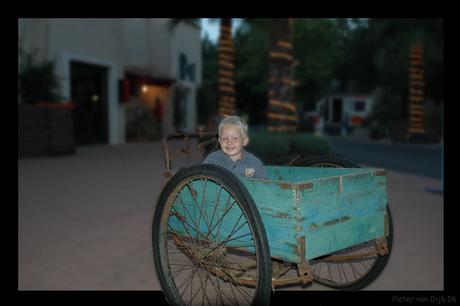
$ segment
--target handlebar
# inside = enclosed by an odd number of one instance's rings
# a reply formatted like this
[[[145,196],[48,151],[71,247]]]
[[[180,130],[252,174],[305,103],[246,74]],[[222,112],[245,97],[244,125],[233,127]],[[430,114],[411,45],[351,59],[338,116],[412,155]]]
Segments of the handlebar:
[[[206,127],[200,125],[195,128],[195,133],[180,132],[176,133],[170,133],[164,136],[162,142],[164,152],[165,156],[165,170],[167,171],[171,170],[171,158],[169,148],[167,143],[169,139],[174,138],[184,138],[184,143],[185,149],[177,151],[173,154],[172,159],[173,159],[179,151],[185,152],[185,157],[188,158],[190,153],[198,149],[202,155],[203,160],[203,147],[211,144],[215,142],[217,147],[218,139],[218,132],[206,132]],[[212,138],[192,147],[189,147],[189,138]]]

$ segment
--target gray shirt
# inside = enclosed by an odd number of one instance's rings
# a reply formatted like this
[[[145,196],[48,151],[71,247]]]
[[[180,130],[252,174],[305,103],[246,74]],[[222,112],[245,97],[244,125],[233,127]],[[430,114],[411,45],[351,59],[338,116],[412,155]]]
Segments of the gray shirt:
[[[211,154],[207,157],[203,163],[207,163],[214,164],[221,166],[229,170],[234,173],[238,177],[249,178],[266,179],[268,180],[269,178],[263,165],[262,162],[253,155],[243,150],[244,158],[239,159],[235,162],[226,154],[221,150],[219,150]]]

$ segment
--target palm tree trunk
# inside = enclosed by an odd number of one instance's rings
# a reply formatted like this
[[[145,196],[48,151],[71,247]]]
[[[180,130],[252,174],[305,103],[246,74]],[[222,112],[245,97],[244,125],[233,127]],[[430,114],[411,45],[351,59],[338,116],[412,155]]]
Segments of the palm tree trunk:
[[[272,18],[269,22],[269,41],[270,46],[269,63],[270,74],[269,85],[269,90],[268,94],[269,98],[268,117],[269,131],[289,131],[294,132],[296,129],[296,108],[294,104],[293,56],[292,37],[292,18]]]
[[[410,138],[411,133],[425,133],[424,125],[423,121],[424,113],[424,72],[423,68],[424,66],[423,49],[419,40],[414,44],[412,44],[410,56],[410,66],[409,70],[410,82],[409,115],[409,124],[407,138]]]
[[[232,18],[221,18],[219,45],[219,109],[218,113],[221,117],[234,115],[236,113],[235,108],[234,70],[234,50],[232,32]]]

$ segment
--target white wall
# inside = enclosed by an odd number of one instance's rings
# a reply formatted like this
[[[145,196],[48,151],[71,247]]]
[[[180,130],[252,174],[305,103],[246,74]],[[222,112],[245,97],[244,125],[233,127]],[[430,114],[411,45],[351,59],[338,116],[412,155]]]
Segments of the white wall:
[[[120,132],[123,128],[124,122],[120,122],[120,112],[124,112],[124,106],[120,106],[118,98],[118,81],[124,77],[124,66],[130,64],[154,67],[168,73],[173,77],[178,79],[177,83],[190,89],[188,108],[188,129],[193,131],[196,123],[196,103],[195,98],[197,85],[201,84],[201,45],[200,28],[192,25],[179,25],[173,32],[169,32],[166,27],[169,18],[131,19],[64,19],[60,18],[52,19],[28,19],[18,18],[18,33],[19,41],[26,51],[32,46],[39,48],[39,58],[45,57],[56,60],[57,72],[58,76],[62,77],[62,93],[67,99],[70,95],[70,61],[75,60],[107,67],[109,72],[109,144],[123,143],[124,135]],[[186,54],[189,63],[195,63],[195,83],[179,80],[179,52]],[[172,94],[161,89],[161,95],[164,99],[164,133],[173,132],[171,106]]]
[[[178,80],[176,86],[180,85],[186,88],[188,93],[187,104],[187,131],[192,132],[195,130],[197,120],[196,97],[197,89],[202,81],[202,64],[201,41],[201,28],[187,24],[181,24],[173,31],[172,36],[171,56],[170,60],[171,66],[170,74]],[[179,57],[181,52],[185,54],[187,59],[187,64],[195,64],[195,82],[190,82],[187,76],[184,80],[180,80],[180,64]]]
[[[313,115],[318,116],[322,106],[326,107],[328,105],[327,109],[329,113],[328,114],[328,121],[325,123],[332,123],[333,115],[333,104],[332,100],[336,98],[342,99],[342,122],[348,117],[348,126],[354,126],[350,119],[353,116],[357,115],[361,116],[365,119],[367,117],[371,114],[374,107],[375,103],[373,95],[360,95],[352,96],[343,95],[331,96],[333,95],[319,99],[316,103],[316,107],[315,111],[308,112],[307,116]],[[364,101],[366,104],[364,111],[355,111],[355,103],[358,101]]]
[[[150,34],[149,47],[148,61],[149,65],[152,65],[165,72],[170,73],[174,77],[171,73],[171,35],[172,33],[167,30],[167,23],[169,20],[169,18],[152,18],[148,20],[148,29]]]

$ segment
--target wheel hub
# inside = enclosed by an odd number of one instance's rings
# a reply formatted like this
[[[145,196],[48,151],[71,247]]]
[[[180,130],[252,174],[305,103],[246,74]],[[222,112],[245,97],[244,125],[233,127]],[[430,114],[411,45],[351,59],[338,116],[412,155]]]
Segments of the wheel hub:
[[[226,253],[226,248],[218,245],[214,243],[209,244],[211,245],[201,246],[197,245],[192,248],[192,256],[194,260],[200,263],[204,263],[205,261],[209,261],[211,257],[214,261],[224,258]]]

